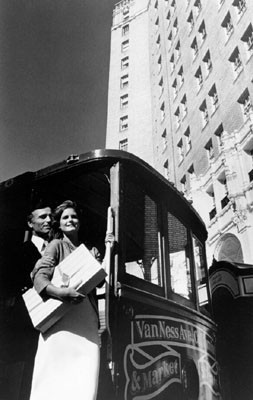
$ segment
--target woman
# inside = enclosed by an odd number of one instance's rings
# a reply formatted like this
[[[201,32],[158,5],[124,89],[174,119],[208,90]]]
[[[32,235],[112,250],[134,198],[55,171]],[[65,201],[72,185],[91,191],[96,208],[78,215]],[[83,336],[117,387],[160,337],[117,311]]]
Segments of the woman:
[[[31,395],[30,400],[64,400],[77,399],[94,400],[96,396],[99,366],[98,310],[92,294],[84,296],[76,290],[77,285],[73,287],[55,287],[51,282],[55,267],[67,256],[81,244],[78,235],[80,223],[75,203],[68,200],[57,207],[54,214],[54,230],[58,239],[54,239],[49,243],[43,256],[37,263],[32,273],[35,288],[43,298],[53,297],[72,304],[71,310],[45,333],[40,335],[34,370]],[[92,251],[94,256],[99,259],[99,253],[94,247]]]

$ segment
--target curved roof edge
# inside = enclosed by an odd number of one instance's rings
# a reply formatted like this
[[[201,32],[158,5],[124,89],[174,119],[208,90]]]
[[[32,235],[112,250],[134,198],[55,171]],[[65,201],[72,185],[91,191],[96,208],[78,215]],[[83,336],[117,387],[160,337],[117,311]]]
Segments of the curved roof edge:
[[[16,182],[22,182],[22,178],[28,175],[33,175],[37,178],[41,178],[51,174],[58,173],[62,170],[71,169],[86,163],[97,160],[107,159],[122,161],[126,161],[140,165],[149,173],[158,178],[163,185],[169,186],[174,193],[181,198],[181,200],[185,205],[191,209],[191,211],[198,219],[202,224],[204,228],[205,225],[202,219],[196,210],[191,204],[177,188],[169,181],[164,177],[153,167],[145,161],[137,156],[131,153],[125,151],[112,149],[97,149],[78,155],[71,155],[66,159],[60,162],[51,165],[33,172],[27,172],[10,179],[4,182],[0,183],[0,190],[7,189],[8,187],[8,182],[12,182],[12,186]]]

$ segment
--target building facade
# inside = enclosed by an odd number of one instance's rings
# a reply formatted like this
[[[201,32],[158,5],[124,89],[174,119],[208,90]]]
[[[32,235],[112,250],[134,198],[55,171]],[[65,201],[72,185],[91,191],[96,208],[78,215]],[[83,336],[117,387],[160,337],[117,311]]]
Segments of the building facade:
[[[253,89],[253,2],[249,0],[124,0],[115,5],[111,33],[111,51],[108,102],[108,113],[106,147],[127,150],[144,159],[176,185],[194,205],[206,224],[208,231],[207,253],[210,266],[213,256],[218,260],[224,260],[253,264],[253,247],[251,243],[253,235],[253,119],[252,109]]]

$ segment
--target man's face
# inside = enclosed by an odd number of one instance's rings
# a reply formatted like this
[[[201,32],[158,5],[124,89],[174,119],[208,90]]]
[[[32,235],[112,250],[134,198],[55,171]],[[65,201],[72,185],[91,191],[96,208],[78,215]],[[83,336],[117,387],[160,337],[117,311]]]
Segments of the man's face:
[[[32,212],[32,218],[30,222],[28,222],[29,227],[33,230],[33,234],[36,236],[39,236],[45,239],[46,239],[49,233],[51,226],[51,219],[52,221],[51,214],[51,208],[49,207],[45,207],[47,208],[37,209]]]

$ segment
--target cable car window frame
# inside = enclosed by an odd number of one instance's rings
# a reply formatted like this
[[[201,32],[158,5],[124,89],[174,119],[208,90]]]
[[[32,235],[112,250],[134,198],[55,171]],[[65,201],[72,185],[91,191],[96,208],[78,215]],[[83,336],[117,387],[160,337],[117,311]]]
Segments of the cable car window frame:
[[[171,300],[196,311],[200,311],[200,309],[197,292],[197,285],[195,273],[195,266],[193,250],[193,236],[196,237],[205,249],[204,240],[198,233],[196,227],[192,222],[191,218],[187,219],[183,222],[179,203],[179,208],[166,199],[166,192],[157,194],[154,187],[150,184],[147,177],[146,182],[143,173],[138,177],[134,179],[140,182],[141,186],[145,189],[145,193],[155,202],[157,209],[157,222],[159,228],[157,232],[160,236],[159,250],[161,263],[160,267],[163,280],[163,285],[160,287],[152,283],[132,275],[126,273],[122,267],[125,259],[125,240],[124,235],[125,227],[123,223],[124,219],[123,213],[125,204],[124,201],[124,182],[127,178],[129,171],[126,172],[126,165],[122,165],[120,183],[120,231],[120,243],[121,253],[119,263],[119,269],[118,280],[121,284],[125,284],[159,296],[165,299]],[[168,223],[167,216],[168,212],[171,214],[185,227],[187,236],[187,243],[189,247],[189,265],[192,294],[190,300],[173,291],[171,285],[171,269],[165,266],[170,266],[168,231]],[[153,177],[154,181],[157,180],[157,177]],[[210,301],[210,295],[207,300]],[[157,181],[158,187],[159,182]]]
[[[126,196],[124,195],[126,192],[126,182],[129,178],[128,177],[129,172],[124,164],[122,169],[121,167],[120,192],[121,193],[120,200],[120,227],[121,225],[120,234],[120,241],[121,255],[119,264],[121,267],[119,270],[118,279],[120,283],[128,285],[160,296],[164,298],[166,293],[166,280],[164,272],[164,264],[163,259],[164,257],[161,243],[163,242],[162,227],[162,221],[161,204],[156,195],[149,188],[147,191],[147,186],[143,182],[140,177],[132,175],[130,180],[136,184],[139,182],[142,189],[145,193],[145,196],[148,196],[154,203],[156,207],[156,220],[158,229],[156,233],[158,238],[158,248],[157,246],[159,261],[159,267],[162,284],[161,286],[155,284],[146,280],[130,274],[126,272],[126,268],[123,268],[123,264],[125,267],[126,253],[126,235],[125,237],[126,229],[125,217],[124,215],[126,204]]]

